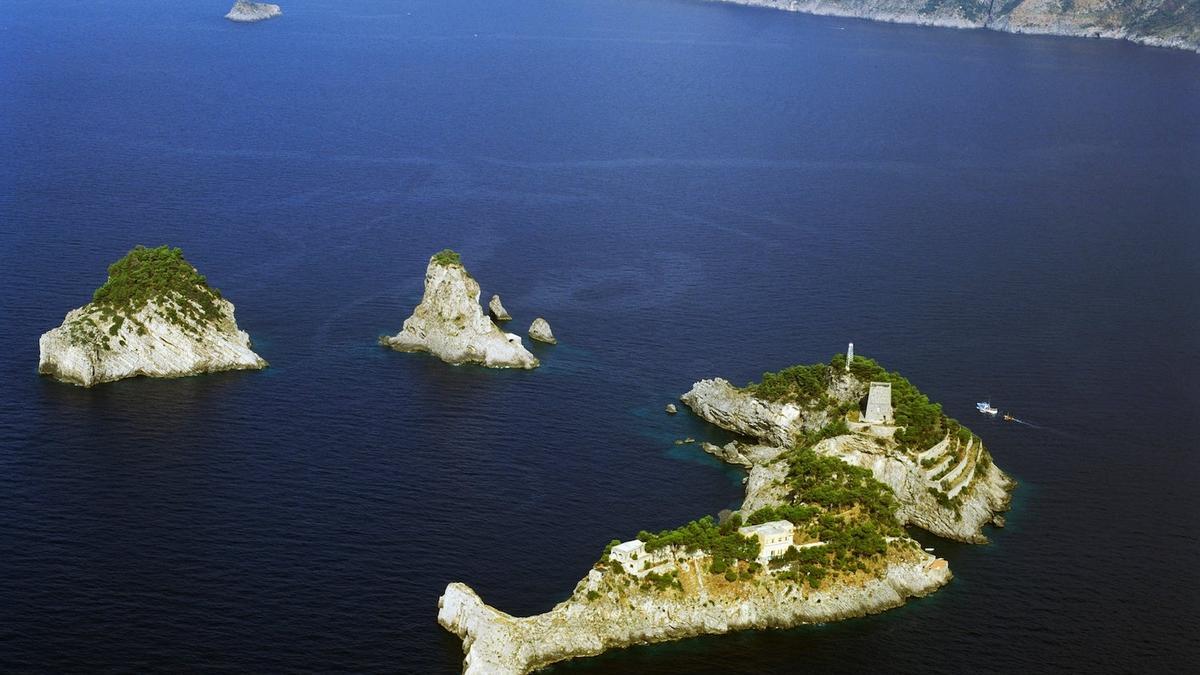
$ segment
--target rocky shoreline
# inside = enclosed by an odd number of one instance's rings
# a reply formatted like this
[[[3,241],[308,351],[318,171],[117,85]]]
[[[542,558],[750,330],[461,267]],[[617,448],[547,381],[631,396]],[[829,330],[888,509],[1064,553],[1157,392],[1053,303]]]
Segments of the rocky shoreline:
[[[1084,0],[1068,4],[1041,0],[1020,0],[1002,3],[985,0],[944,1],[931,0],[706,0],[825,16],[833,16],[896,23],[970,29],[985,29],[1018,34],[1037,34],[1125,40],[1147,46],[1188,50],[1200,53],[1200,11],[1183,6],[1175,8],[1166,0],[1151,0],[1138,7],[1123,6],[1119,3]]]
[[[618,574],[594,569],[576,588],[571,597],[544,614],[519,619],[486,605],[466,584],[451,583],[439,599],[438,623],[464,640],[464,675],[502,675],[526,673],[559,661],[600,654],[609,649],[750,629],[784,628],[864,616],[900,606],[909,598],[928,595],[953,578],[945,561],[912,549],[908,560],[891,563],[883,576],[858,584],[839,584],[817,590],[808,589],[792,590],[766,580],[759,585],[740,584],[735,589],[719,580],[715,583],[702,571],[703,559],[694,558],[681,565],[682,594],[627,589]]]

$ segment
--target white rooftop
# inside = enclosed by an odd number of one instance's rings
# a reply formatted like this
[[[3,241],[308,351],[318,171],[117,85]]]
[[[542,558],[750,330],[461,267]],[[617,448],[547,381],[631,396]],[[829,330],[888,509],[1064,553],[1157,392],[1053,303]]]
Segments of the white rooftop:
[[[763,535],[781,535],[790,533],[794,531],[794,526],[790,521],[784,520],[777,520],[755,525],[747,526],[739,528],[739,533],[744,536]]]
[[[624,553],[631,553],[640,550],[644,547],[644,542],[636,539],[634,540],[627,541],[615,546],[612,550],[613,552]]]

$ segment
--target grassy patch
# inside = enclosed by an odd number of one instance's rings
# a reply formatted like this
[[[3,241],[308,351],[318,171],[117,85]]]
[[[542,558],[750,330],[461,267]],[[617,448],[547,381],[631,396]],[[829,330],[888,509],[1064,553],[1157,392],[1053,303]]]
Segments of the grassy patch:
[[[456,252],[448,248],[440,251],[432,257],[433,262],[443,266],[462,266],[461,256]]]

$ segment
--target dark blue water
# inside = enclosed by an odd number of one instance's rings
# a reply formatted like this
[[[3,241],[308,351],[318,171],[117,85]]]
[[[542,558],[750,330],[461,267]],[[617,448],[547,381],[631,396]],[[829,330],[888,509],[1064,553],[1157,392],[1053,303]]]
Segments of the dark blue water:
[[[59,3],[7,0],[0,32],[0,671],[457,671],[461,643],[435,625],[436,599],[448,581],[468,581],[488,602],[517,615],[545,611],[566,596],[610,539],[673,525],[738,503],[741,475],[672,440],[721,436],[686,414],[667,418],[661,407],[702,377],[721,375],[742,383],[771,368],[826,359],[848,342],[905,374],[984,436],[998,463],[1021,481],[1008,527],[980,548],[923,538],[950,559],[957,579],[940,593],[884,615],[827,626],[717,637],[625,650],[558,668],[560,672],[1014,671],[1019,670],[1166,671],[1200,661],[1198,394],[1200,326],[1200,56],[1108,42],[891,26],[675,0],[289,1],[284,19],[245,27],[222,21],[228,1]],[[177,244],[232,300],[270,370],[169,381],[127,381],[84,391],[36,376],[37,339],[103,282],[105,266],[135,244]],[[545,366],[533,372],[497,372],[381,350],[374,338],[397,329],[419,298],[424,261],[445,245],[459,250],[487,293],[500,292],[522,330],[536,314],[549,318],[562,344],[533,347]],[[980,420],[972,405],[984,395],[1044,429]]]

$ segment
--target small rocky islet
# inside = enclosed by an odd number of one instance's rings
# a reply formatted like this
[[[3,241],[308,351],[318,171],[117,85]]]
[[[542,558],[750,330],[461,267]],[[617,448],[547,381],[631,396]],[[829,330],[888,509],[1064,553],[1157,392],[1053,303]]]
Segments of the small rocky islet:
[[[228,20],[241,23],[258,22],[283,15],[279,5],[275,4],[250,2],[246,0],[237,0],[225,17]]]
[[[543,317],[538,317],[532,322],[528,332],[531,339],[548,344],[557,344],[557,340],[554,335],[548,322]]]
[[[489,302],[489,313],[496,322],[510,321],[512,317],[503,305],[500,296],[494,293]]]
[[[459,253],[446,249],[431,256],[426,269],[423,298],[397,334],[378,338],[381,345],[402,352],[427,352],[448,363],[456,365],[472,363],[494,368],[534,369],[541,364],[525,347],[519,335],[503,332],[484,311],[480,303],[480,285],[466,269]],[[497,296],[493,296],[491,309],[507,315]]]
[[[721,428],[755,439],[754,443],[704,444],[705,451],[749,471],[742,508],[718,522],[707,516],[676,529],[611,542],[569,598],[542,615],[518,618],[486,605],[468,585],[451,582],[439,600],[438,623],[463,640],[465,674],[525,673],[559,661],[597,654],[612,648],[746,629],[780,628],[874,614],[935,591],[953,578],[947,562],[924,551],[903,529],[908,524],[962,542],[983,543],[986,524],[1001,525],[1016,483],[995,465],[978,437],[942,411],[906,379],[863,357],[837,355],[827,364],[791,367],[739,389],[723,379],[700,380],[680,399],[700,417]]]
[[[180,248],[138,246],[108,268],[107,281],[95,291],[91,302],[68,313],[62,324],[40,336],[38,373],[66,382],[86,387],[136,376],[170,378],[222,371],[266,368],[267,362],[252,350],[249,335],[238,328],[232,303],[221,295],[184,257]]]

